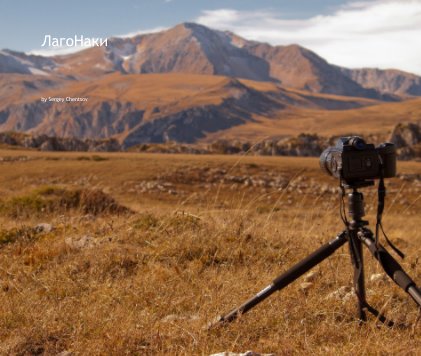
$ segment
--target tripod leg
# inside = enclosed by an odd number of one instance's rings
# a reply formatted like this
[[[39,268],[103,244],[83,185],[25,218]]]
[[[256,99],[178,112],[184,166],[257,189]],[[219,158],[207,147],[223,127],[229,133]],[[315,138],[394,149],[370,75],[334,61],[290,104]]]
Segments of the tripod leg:
[[[354,268],[354,284],[355,292],[358,298],[358,307],[359,319],[362,321],[366,321],[367,319],[364,309],[367,304],[366,301],[365,283],[364,270],[364,261],[363,256],[362,243],[359,239],[356,230],[349,230],[350,240],[350,253],[352,261]]]
[[[340,247],[347,242],[347,232],[344,231],[333,240],[321,247],[278,277],[268,286],[262,290],[253,297],[237,308],[233,310],[224,316],[220,316],[207,327],[211,328],[219,324],[233,321],[240,315],[245,313],[275,292],[282,289],[294,281],[315,266],[334,253]]]
[[[376,259],[378,260],[388,276],[400,287],[411,296],[414,301],[421,307],[421,290],[417,287],[415,283],[402,268],[398,262],[394,259],[384,247],[380,245],[376,246],[373,236],[372,232],[366,229],[359,236],[364,244],[365,244]]]

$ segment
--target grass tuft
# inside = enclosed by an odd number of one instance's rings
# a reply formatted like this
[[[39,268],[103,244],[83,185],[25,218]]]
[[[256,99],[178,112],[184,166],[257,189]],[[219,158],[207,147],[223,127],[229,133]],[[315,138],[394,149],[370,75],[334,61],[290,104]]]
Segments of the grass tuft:
[[[0,202],[0,214],[16,218],[26,218],[30,216],[38,216],[46,214],[62,214],[73,210],[77,210],[84,214],[91,214],[95,215],[104,214],[121,214],[130,213],[129,209],[117,203],[115,199],[100,190],[78,189],[69,190],[64,188],[50,186],[46,186],[37,189],[25,195],[13,197]]]

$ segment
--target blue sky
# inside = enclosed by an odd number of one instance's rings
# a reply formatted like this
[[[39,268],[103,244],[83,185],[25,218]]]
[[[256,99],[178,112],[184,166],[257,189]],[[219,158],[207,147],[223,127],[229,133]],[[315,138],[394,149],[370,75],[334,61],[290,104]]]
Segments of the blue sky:
[[[297,43],[315,51],[332,63],[352,67],[360,67],[365,66],[385,68],[395,67],[421,74],[421,0],[149,0],[115,0],[111,2],[95,0],[75,0],[71,1],[57,0],[0,0],[0,47],[23,51],[40,50],[45,34],[50,34],[55,37],[74,37],[75,35],[87,37],[107,37],[171,27],[179,23],[188,21],[201,23],[213,28],[233,31],[246,38],[277,44]]]
[[[81,0],[64,1],[60,0],[0,0],[0,48],[7,48],[24,51],[32,50],[40,46],[45,34],[50,34],[60,37],[70,37],[76,34],[84,34],[88,36],[106,37],[133,32],[161,27],[170,27],[182,22],[192,21],[201,15],[202,11],[226,8],[247,11],[265,10],[277,12],[286,18],[307,18],[320,13],[329,13],[346,1],[342,0],[300,0],[296,1],[286,0],[142,0],[117,0],[113,1]]]

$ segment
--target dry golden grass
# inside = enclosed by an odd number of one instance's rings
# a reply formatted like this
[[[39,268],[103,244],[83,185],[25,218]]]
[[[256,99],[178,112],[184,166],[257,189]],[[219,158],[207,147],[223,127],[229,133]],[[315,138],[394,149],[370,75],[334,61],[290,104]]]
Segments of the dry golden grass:
[[[269,117],[256,117],[256,121],[250,121],[243,125],[230,128],[226,130],[221,134],[218,133],[218,138],[250,140],[253,141],[269,137],[283,137],[286,135],[297,135],[304,132],[309,133],[317,133],[323,136],[350,134],[381,134],[386,136],[390,134],[396,125],[403,122],[419,122],[421,115],[421,100],[418,98],[395,103],[381,103],[360,108],[343,110],[298,109],[292,108],[275,112]],[[205,141],[211,142],[217,138],[216,134],[211,134],[206,137]],[[349,101],[356,98],[348,98]]]
[[[207,331],[202,328],[217,315],[228,311],[256,293],[280,273],[335,236],[343,227],[337,212],[338,202],[337,195],[322,191],[325,184],[334,186],[336,182],[320,173],[315,159],[212,156],[185,156],[129,154],[101,154],[102,160],[85,159],[91,154],[71,153],[47,153],[3,150],[0,155],[10,160],[1,164],[0,188],[3,205],[18,197],[29,196],[45,186],[71,191],[81,189],[88,191],[99,189],[134,210],[135,214],[87,213],[80,205],[32,214],[21,214],[13,219],[3,211],[1,215],[0,280],[0,353],[24,355],[42,354],[53,355],[66,350],[76,355],[204,355],[224,351],[253,351],[280,354],[390,354],[415,355],[421,352],[421,335],[417,307],[404,292],[387,280],[367,281],[369,301],[400,324],[392,329],[381,326],[371,317],[367,325],[359,326],[356,318],[354,297],[347,300],[328,298],[329,294],[352,283],[352,270],[346,246],[315,269],[318,273],[311,287],[305,291],[300,288],[301,279],[277,293],[235,322],[219,329]],[[408,254],[402,264],[415,280],[421,283],[421,236],[419,228],[421,207],[421,190],[416,181],[393,179],[388,181],[389,193],[384,226],[391,237]],[[288,183],[283,188],[233,183],[233,177],[249,176],[258,179],[282,177]],[[373,222],[375,191],[365,188],[369,220]],[[399,164],[399,170],[407,174],[421,174],[421,163]],[[382,270],[366,252],[367,278]],[[40,223],[50,223],[55,228],[50,232],[41,232],[33,227]],[[153,182],[166,183],[165,190]]]

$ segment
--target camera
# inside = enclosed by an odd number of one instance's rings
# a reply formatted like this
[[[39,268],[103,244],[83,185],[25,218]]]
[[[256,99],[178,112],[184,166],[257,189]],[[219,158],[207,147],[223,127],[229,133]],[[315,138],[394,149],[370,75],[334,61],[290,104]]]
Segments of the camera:
[[[394,144],[390,143],[383,143],[376,147],[372,144],[367,144],[360,136],[351,136],[349,137],[342,137],[338,139],[335,146],[327,148],[320,156],[320,166],[323,171],[329,175],[339,178],[350,184],[367,180],[386,178],[390,178],[396,176],[396,152]]]

